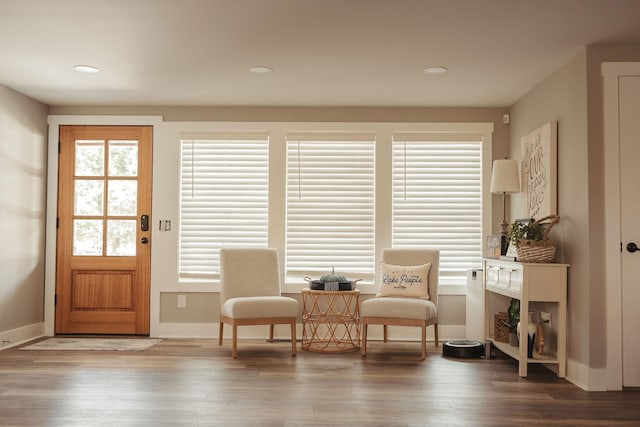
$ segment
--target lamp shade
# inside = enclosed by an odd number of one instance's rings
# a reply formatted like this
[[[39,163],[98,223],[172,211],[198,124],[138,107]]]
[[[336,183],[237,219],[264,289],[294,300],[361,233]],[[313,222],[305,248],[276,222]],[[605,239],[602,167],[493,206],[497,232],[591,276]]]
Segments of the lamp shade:
[[[518,161],[511,159],[502,159],[493,161],[493,166],[490,191],[493,193],[516,193],[520,192],[520,186],[518,168]]]

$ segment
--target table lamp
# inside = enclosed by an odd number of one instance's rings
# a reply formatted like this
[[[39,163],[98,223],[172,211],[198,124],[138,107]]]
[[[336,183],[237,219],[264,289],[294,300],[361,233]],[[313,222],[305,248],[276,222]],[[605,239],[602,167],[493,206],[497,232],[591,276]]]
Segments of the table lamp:
[[[503,200],[503,219],[501,225],[501,233],[504,242],[507,234],[508,224],[506,221],[506,194],[515,193],[520,192],[520,186],[518,168],[518,161],[511,159],[502,159],[493,161],[493,166],[490,191],[496,194],[502,194]]]

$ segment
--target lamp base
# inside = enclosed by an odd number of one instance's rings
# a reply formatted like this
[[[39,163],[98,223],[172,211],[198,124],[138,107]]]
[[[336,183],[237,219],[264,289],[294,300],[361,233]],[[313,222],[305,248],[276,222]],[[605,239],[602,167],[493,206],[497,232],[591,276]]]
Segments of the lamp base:
[[[508,225],[504,219],[501,225],[501,255],[506,255],[509,243],[507,235],[508,231]]]
[[[506,255],[508,250],[509,244],[508,237],[505,235],[501,235],[501,255],[504,256]]]
[[[502,220],[504,221],[501,224],[501,232],[500,234],[504,236],[507,236],[508,232],[509,225],[506,221]]]

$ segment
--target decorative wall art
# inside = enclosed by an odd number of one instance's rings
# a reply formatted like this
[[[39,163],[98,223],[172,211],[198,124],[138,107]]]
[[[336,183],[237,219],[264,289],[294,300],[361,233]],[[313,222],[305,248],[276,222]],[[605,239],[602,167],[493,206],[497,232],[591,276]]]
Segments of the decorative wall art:
[[[522,157],[521,172],[522,176],[521,183],[521,192],[522,208],[524,215],[530,218],[540,218],[557,213],[557,121],[552,121],[522,137],[521,143]]]

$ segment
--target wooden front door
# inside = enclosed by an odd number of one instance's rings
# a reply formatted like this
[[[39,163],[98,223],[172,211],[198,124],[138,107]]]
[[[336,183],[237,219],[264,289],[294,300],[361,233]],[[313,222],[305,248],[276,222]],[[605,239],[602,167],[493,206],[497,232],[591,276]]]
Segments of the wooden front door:
[[[112,126],[60,126],[58,201],[55,332],[59,334],[149,334],[149,324],[152,146],[152,127]]]

